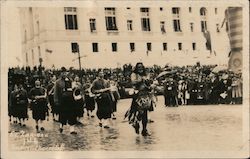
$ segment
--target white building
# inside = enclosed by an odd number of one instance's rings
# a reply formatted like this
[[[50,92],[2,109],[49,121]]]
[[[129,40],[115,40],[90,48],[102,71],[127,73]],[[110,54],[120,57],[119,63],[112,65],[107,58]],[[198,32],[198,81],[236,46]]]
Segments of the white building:
[[[142,0],[138,1],[106,1],[96,0],[91,8],[89,5],[76,6],[54,7],[24,7],[20,8],[23,59],[27,65],[32,66],[39,65],[39,58],[43,58],[43,65],[47,67],[54,66],[58,68],[62,66],[78,68],[77,54],[72,54],[72,43],[78,43],[80,51],[82,66],[87,68],[102,67],[115,67],[120,66],[126,63],[134,63],[141,61],[148,65],[156,64],[161,65],[168,63],[175,65],[179,65],[194,64],[199,61],[203,64],[227,64],[228,60],[227,57],[230,50],[229,42],[225,26],[221,28],[222,23],[225,17],[225,11],[228,6],[223,6],[210,5],[206,7],[207,3],[200,3],[190,2],[184,5],[180,5],[172,4],[167,1],[156,0],[153,6]],[[211,39],[211,45],[209,45],[209,39]]]

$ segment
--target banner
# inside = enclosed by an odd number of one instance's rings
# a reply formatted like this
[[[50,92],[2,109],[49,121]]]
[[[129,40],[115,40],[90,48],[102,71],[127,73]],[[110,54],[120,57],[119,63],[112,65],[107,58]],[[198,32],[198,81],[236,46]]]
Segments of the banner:
[[[231,71],[237,72],[241,70],[242,68],[242,27],[242,22],[243,24],[242,17],[242,8],[240,7],[229,7],[226,11],[226,17],[228,25],[228,35],[229,37],[231,50],[229,54],[230,59],[229,60],[229,69],[233,70]]]
[[[210,49],[210,54],[212,52],[211,39],[210,32],[206,30],[203,32],[203,34],[206,40],[206,47],[209,51]]]
[[[229,60],[229,69],[235,72],[240,72],[242,68],[243,64],[242,59],[242,52],[232,52]]]

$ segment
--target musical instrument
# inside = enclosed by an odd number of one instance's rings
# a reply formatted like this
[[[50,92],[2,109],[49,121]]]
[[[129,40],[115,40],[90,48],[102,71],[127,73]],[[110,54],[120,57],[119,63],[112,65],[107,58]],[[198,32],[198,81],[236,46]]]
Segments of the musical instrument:
[[[106,88],[98,90],[95,91],[95,95],[96,97],[100,97],[102,94],[103,93],[110,91],[111,91],[111,88],[109,87],[107,88]]]
[[[75,101],[77,101],[83,99],[83,97],[81,93],[81,90],[79,88],[75,88],[73,91],[73,97]]]
[[[90,97],[95,97],[95,94],[92,93],[90,88],[86,89],[85,90],[85,95],[88,95]]]

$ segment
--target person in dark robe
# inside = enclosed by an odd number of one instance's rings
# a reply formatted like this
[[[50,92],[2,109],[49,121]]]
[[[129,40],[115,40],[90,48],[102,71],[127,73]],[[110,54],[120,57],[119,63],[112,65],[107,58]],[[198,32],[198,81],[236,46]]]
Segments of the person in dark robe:
[[[17,95],[18,89],[18,88],[17,84],[13,84],[13,89],[12,86],[9,86],[8,93],[8,111],[9,121],[12,122],[12,120],[15,125],[17,122],[17,118],[15,117],[14,116],[15,113],[13,108],[14,106],[14,101],[15,103],[14,98],[16,93]]]
[[[72,81],[68,76],[68,73],[67,73],[65,68],[63,66],[61,70],[61,74],[60,78],[56,81],[55,85],[54,96],[54,100],[55,104],[58,108],[59,112],[59,119],[60,125],[59,132],[62,133],[64,125],[70,124],[70,134],[77,134],[77,132],[75,130],[75,126],[77,122],[77,116],[75,112],[75,108],[73,106],[75,101],[73,96]]]
[[[29,97],[31,101],[32,116],[35,121],[36,125],[36,130],[39,131],[39,125],[41,125],[41,126],[40,130],[43,131],[45,130],[43,124],[43,122],[49,114],[48,115],[47,97],[46,89],[42,87],[41,88],[41,84],[39,80],[35,81],[35,87],[31,89],[29,93]]]
[[[120,99],[120,95],[118,89],[117,84],[114,80],[110,80],[111,91],[112,107],[112,119],[115,120],[116,120],[117,104],[118,100]]]
[[[53,121],[58,121],[58,113],[59,115],[58,107],[56,107],[56,105],[54,103],[54,88],[56,80],[56,76],[53,76],[47,87],[48,100],[51,107],[51,111],[53,119]]]
[[[28,94],[26,90],[24,89],[22,84],[19,84],[11,94],[10,98],[10,102],[12,109],[12,115],[17,119],[18,119],[20,127],[21,126],[26,126],[25,121],[25,119],[28,119]]]
[[[85,100],[85,107],[87,111],[87,116],[92,118],[94,117],[95,103],[95,98],[94,100],[95,95],[91,92],[91,84],[89,79],[87,79],[85,84],[84,86],[85,94],[84,92]]]
[[[80,79],[77,75],[72,83],[73,94],[74,100],[74,105],[73,103],[75,110],[75,111],[77,118],[77,124],[78,124],[82,125],[81,120],[82,116],[83,118],[84,110],[84,101],[85,101],[83,93],[83,88],[81,82],[80,84]]]
[[[177,85],[173,78],[171,76],[164,85],[164,93],[165,101],[165,105],[171,107],[176,107],[178,106],[177,95]]]
[[[220,88],[221,82],[220,84],[219,78],[220,77],[217,76],[213,77],[212,82],[212,90],[210,98],[211,100],[210,99],[211,104],[219,104],[219,101],[221,92]]]
[[[97,78],[93,81],[91,89],[91,92],[96,95],[97,111],[96,113],[99,120],[99,125],[100,127],[109,128],[108,121],[111,117],[112,111],[112,101],[110,91],[110,85],[108,81],[104,79],[104,72],[102,71],[100,71]]]
[[[164,94],[163,92],[164,98],[164,103],[166,107],[169,107],[170,105],[170,82],[167,78],[164,82],[163,87],[164,85]]]

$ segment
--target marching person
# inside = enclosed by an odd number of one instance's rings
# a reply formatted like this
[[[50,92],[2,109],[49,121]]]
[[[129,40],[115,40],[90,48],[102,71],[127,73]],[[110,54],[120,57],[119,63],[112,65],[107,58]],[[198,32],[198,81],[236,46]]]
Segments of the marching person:
[[[153,80],[153,83],[151,84],[152,92],[153,102],[156,107],[156,102],[158,102],[158,98],[157,94],[158,92],[157,91],[157,87],[159,84],[158,80]]]
[[[143,136],[147,136],[151,135],[149,134],[147,129],[148,119],[148,111],[152,106],[152,99],[150,95],[150,85],[148,81],[148,77],[146,73],[146,70],[143,64],[144,63],[137,63],[135,67],[134,71],[131,75],[131,81],[134,87],[135,91],[133,96],[132,103],[130,108],[125,115],[125,119],[127,116],[129,120],[132,125],[135,129],[136,133],[139,134],[140,124],[141,122],[142,124],[142,129],[141,133]]]
[[[59,116],[58,108],[54,103],[54,88],[56,80],[56,76],[53,76],[50,82],[47,87],[48,100],[51,107],[51,111],[53,119],[53,121],[58,121],[58,114]]]
[[[85,84],[84,86],[85,94],[84,92],[85,100],[85,107],[87,111],[87,115],[88,117],[91,116],[89,117],[94,118],[94,116],[93,112],[95,108],[95,98],[94,100],[95,95],[91,92],[91,83],[89,79],[87,79]]]
[[[77,118],[77,124],[83,124],[80,121],[83,116],[84,112],[84,101],[83,90],[81,82],[80,84],[80,79],[77,75],[72,83],[73,93],[74,101],[74,105],[75,111]]]
[[[31,102],[32,116],[36,123],[36,127],[35,127],[38,132],[39,130],[39,122],[41,126],[40,130],[43,131],[45,130],[43,126],[43,122],[46,118],[46,114],[48,117],[49,113],[48,115],[47,98],[46,88],[41,87],[41,82],[38,80],[36,80],[35,83],[35,87],[31,89],[29,93],[29,97],[31,100]]]
[[[63,126],[69,124],[70,126],[70,134],[77,134],[77,132],[75,130],[75,125],[77,122],[77,117],[75,112],[75,108],[73,106],[74,102],[72,86],[72,80],[68,77],[67,76],[66,68],[62,66],[61,70],[61,74],[60,78],[56,81],[54,89],[54,100],[55,104],[58,108],[59,112],[59,119],[60,125],[59,132],[62,133],[63,131]]]
[[[150,82],[150,80],[148,80],[148,86],[150,89],[149,96],[150,94],[151,101],[152,103],[149,109],[148,110],[148,115],[147,113],[148,117],[148,123],[154,123],[154,120],[152,119],[150,114],[152,113],[150,112],[153,112],[157,104],[157,99],[158,101],[157,97],[157,93],[156,89],[157,83],[153,81]]]
[[[105,72],[101,71],[98,73],[98,77],[93,81],[91,89],[91,92],[96,95],[97,111],[97,116],[100,121],[99,120],[99,125],[100,127],[109,128],[108,123],[108,119],[112,118],[111,117],[112,111],[112,104],[110,90],[110,85],[108,81],[104,79],[104,73]]]
[[[16,95],[18,91],[18,87],[16,83],[13,87],[13,91],[10,86],[9,91],[8,99],[9,97],[8,106],[8,110],[9,120],[11,123],[13,118],[13,123],[16,124],[17,122],[17,118],[15,117],[14,116],[15,113],[13,107],[14,109],[15,97],[16,96],[15,93]]]
[[[12,109],[12,113],[13,117],[17,118],[19,121],[19,125],[22,126],[26,126],[25,123],[25,119],[28,119],[28,94],[26,90],[24,89],[22,84],[19,84],[19,86],[15,85],[15,89],[12,92],[10,98],[10,104]]]
[[[114,80],[110,80],[111,95],[112,103],[111,101],[112,105],[112,119],[115,120],[116,120],[117,104],[118,100],[120,99],[120,95],[118,89],[117,84]]]

